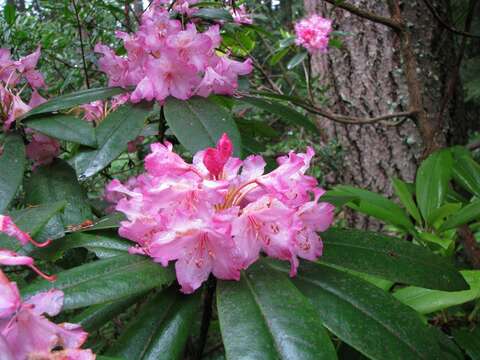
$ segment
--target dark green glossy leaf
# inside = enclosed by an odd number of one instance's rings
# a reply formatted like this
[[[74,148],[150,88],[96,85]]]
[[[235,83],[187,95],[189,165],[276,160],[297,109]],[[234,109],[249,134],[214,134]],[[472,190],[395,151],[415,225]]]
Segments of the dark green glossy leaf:
[[[371,359],[441,359],[440,351],[437,339],[431,328],[424,324],[418,314],[407,306],[401,303],[386,292],[358,278],[338,270],[309,262],[301,263],[299,274],[292,280],[302,293],[310,299],[325,326],[343,341],[347,343]],[[273,269],[288,273],[288,268],[281,263],[269,261]]]
[[[240,281],[220,281],[217,288],[217,306],[223,340],[227,359],[231,360],[240,359],[286,359],[290,360],[301,359],[335,359],[336,355],[333,346],[314,309],[293,285],[286,275],[273,271],[260,261],[250,267],[247,272],[243,274]]]
[[[354,196],[359,200],[354,202],[349,203],[348,206],[358,211],[377,218],[386,222],[402,228],[406,230],[413,230],[414,227],[404,210],[395,203],[379,194],[367,190],[359,189],[351,186],[341,185],[334,188],[334,193],[338,195],[345,195]]]
[[[92,332],[97,330],[118,315],[124,312],[130,306],[142,299],[146,295],[142,294],[141,295],[131,296],[121,300],[105,304],[94,305],[87,308],[80,313],[76,315],[70,320],[71,322],[82,326],[85,331]]]
[[[77,248],[85,248],[94,253],[99,258],[107,258],[125,254],[133,244],[133,243],[124,239],[113,233],[106,231],[99,232],[76,232],[54,242],[47,247],[38,251],[37,252],[40,257],[50,260],[56,260],[62,257],[66,250]]]
[[[0,156],[0,214],[3,214],[14,197],[22,181],[25,168],[25,147],[21,136],[14,134],[10,134],[5,139],[3,146],[3,152]]]
[[[454,157],[453,176],[456,182],[460,185],[466,190],[480,198],[480,165],[472,157],[471,153],[464,148],[458,147],[453,147],[452,152]]]
[[[428,223],[431,213],[442,205],[448,188],[448,184],[451,178],[453,162],[451,153],[447,150],[441,150],[430,155],[427,159],[423,161],[418,170],[416,177],[416,195],[418,206],[423,217]]]
[[[216,20],[229,21],[233,21],[232,15],[226,9],[218,8],[201,8],[193,13],[192,16],[206,20]]]
[[[62,210],[66,205],[65,201],[58,202],[31,207],[25,209],[12,211],[9,215],[10,215],[17,226],[22,230],[30,234],[34,238],[35,238],[52,217]],[[19,251],[22,247],[17,240],[9,237],[3,234],[0,234],[0,248],[4,248],[15,251]],[[27,245],[25,249],[31,251],[31,247]]]
[[[96,147],[97,143],[94,129],[91,123],[71,115],[46,115],[48,116],[37,117],[29,119],[24,122],[28,128],[31,128],[49,136],[62,140],[70,141],[76,143],[92,147]]]
[[[97,88],[95,89],[91,89],[83,90],[69,94],[58,96],[36,107],[21,117],[20,120],[28,118],[35,115],[49,113],[71,108],[75,106],[92,102],[98,100],[103,100],[128,91],[127,89],[119,88]]]
[[[365,231],[333,228],[321,234],[324,244],[324,253],[320,261],[328,265],[340,266],[349,269],[374,275],[388,280],[430,288],[449,291],[466,290],[468,286],[460,273],[450,264],[448,260],[432,253],[428,249],[403,240]]]
[[[418,224],[422,224],[422,219],[418,209],[413,198],[413,194],[410,188],[409,184],[408,184],[397,178],[393,178],[393,186],[396,194],[405,208],[411,216],[415,219]]]
[[[470,270],[464,270],[462,274],[470,287],[470,290],[452,292],[448,292],[415,287],[405,287],[395,292],[394,295],[398,300],[414,309],[419,313],[426,314],[445,309],[452,306],[458,305],[480,298],[480,271]]]
[[[134,140],[140,133],[143,129],[145,120],[151,111],[151,107],[144,105],[132,105],[128,104],[122,106],[107,116],[96,129],[96,134],[98,145],[98,150],[91,150],[85,149],[76,156],[73,160],[79,179],[84,179],[94,175],[103,169],[119,156],[123,152],[127,149],[128,142]]]
[[[145,360],[170,359],[182,359],[185,347],[198,304],[199,299],[198,294],[186,296],[179,294],[175,289],[170,289],[157,295],[144,306],[137,315],[114,345],[108,352],[109,354],[127,359]]]
[[[307,52],[301,52],[292,57],[292,59],[288,62],[287,67],[288,70],[291,70],[297,66],[304,61],[308,54]]]
[[[455,340],[468,355],[472,360],[476,360],[480,359],[480,326],[476,325],[478,326],[472,331],[466,329],[454,330],[453,335]]]
[[[85,192],[78,182],[76,174],[73,168],[63,160],[57,159],[51,164],[38,168],[25,183],[26,200],[28,204],[33,205],[58,201],[65,200],[67,204],[62,215],[60,215],[60,223],[65,227],[71,225],[80,224],[88,219],[92,219],[93,217]]]
[[[214,147],[224,132],[228,134],[234,145],[234,153],[239,157],[241,150],[241,143],[240,134],[236,125],[232,118],[231,114],[214,102],[208,99],[197,97],[192,98],[187,101],[183,101],[170,97],[165,102],[164,111],[166,120],[170,128],[178,139],[190,152],[194,153],[209,147]]]
[[[174,280],[174,275],[171,271],[154,262],[149,258],[127,254],[85,264],[75,268],[58,273],[56,281],[50,282],[43,280],[38,280],[22,290],[23,295],[27,297],[52,288],[64,291],[64,310],[74,309],[109,302],[142,293],[153,288],[165,286]]]
[[[440,231],[443,231],[457,227],[461,225],[466,224],[474,220],[480,219],[480,199],[478,199],[467,205],[462,208],[457,212],[448,218],[444,224],[440,227]]]
[[[307,117],[294,109],[294,108],[285,105],[275,101],[258,98],[254,97],[244,96],[237,100],[247,103],[261,109],[279,116],[282,120],[291,125],[300,126],[305,128],[313,132],[318,132],[318,130],[314,123]]]

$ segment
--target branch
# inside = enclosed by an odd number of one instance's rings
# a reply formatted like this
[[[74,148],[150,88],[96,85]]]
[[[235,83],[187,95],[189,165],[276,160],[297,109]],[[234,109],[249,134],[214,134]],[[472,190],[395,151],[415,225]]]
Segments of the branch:
[[[480,249],[477,243],[474,235],[468,225],[464,225],[457,229],[458,234],[465,250],[465,254],[475,270],[476,269],[480,269]]]
[[[77,24],[80,42],[81,48],[82,59],[84,72],[85,74],[85,80],[87,88],[90,88],[90,84],[89,79],[87,67],[85,55],[84,45],[83,40],[81,23],[80,21],[78,9],[76,5],[75,0],[71,0],[74,8]]]
[[[448,81],[445,93],[442,99],[441,106],[440,110],[437,115],[437,122],[440,123],[443,117],[443,115],[451,99],[454,95],[457,84],[459,78],[460,68],[463,61],[467,43],[468,40],[467,37],[463,37],[461,43],[459,50],[459,54],[455,63],[451,71],[451,76]],[[467,32],[470,30],[473,20],[474,11],[478,0],[470,0],[468,6],[468,12],[466,17],[464,30]]]
[[[206,289],[203,306],[203,312],[200,333],[199,346],[196,354],[194,358],[196,360],[201,360],[205,347],[207,340],[209,327],[211,320],[212,316],[214,295],[216,287],[216,281],[215,277],[211,276],[208,280],[206,285]]]
[[[444,20],[436,10],[429,0],[423,0],[423,1],[429,10],[438,22],[445,28],[451,32],[460,35],[467,37],[470,37],[480,39],[480,35],[473,34],[467,31],[465,31],[459,30],[450,25],[447,21]]]
[[[385,25],[397,31],[403,31],[403,27],[401,23],[389,17],[385,17],[369,11],[361,9],[349,3],[344,2],[338,3],[338,0],[322,0],[330,4],[347,11],[353,14],[368,20]]]

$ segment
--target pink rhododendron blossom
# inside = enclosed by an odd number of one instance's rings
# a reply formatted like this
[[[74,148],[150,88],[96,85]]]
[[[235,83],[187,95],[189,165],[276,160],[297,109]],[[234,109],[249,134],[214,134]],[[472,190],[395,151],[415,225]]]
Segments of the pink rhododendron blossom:
[[[251,19],[251,14],[249,14],[244,4],[241,4],[241,5],[235,8],[230,8],[229,10],[231,15],[232,15],[234,22],[238,23],[239,24],[252,24],[253,22],[252,17]]]
[[[83,112],[83,119],[87,121],[92,122],[99,123],[107,116],[114,111],[120,106],[127,102],[130,98],[130,94],[122,94],[114,97],[109,101],[103,101],[99,100],[86,104],[79,106],[80,111]]]
[[[34,68],[37,66],[40,55],[40,47],[35,52],[16,61],[11,58],[10,50],[6,49],[0,48],[0,122],[3,123],[3,131],[5,132],[9,130],[15,120],[27,112],[45,101],[39,94],[37,89],[45,86],[44,78],[40,72]],[[22,98],[21,95],[25,86],[30,86],[32,90],[32,94],[29,102]]]
[[[95,355],[89,350],[81,350],[80,348],[87,338],[88,334],[78,325],[68,323],[56,324],[47,319],[44,315],[54,316],[59,313],[63,305],[63,292],[55,289],[40,293],[22,302],[16,284],[9,281],[0,269],[0,358],[9,360],[44,359],[95,360]]]
[[[57,140],[43,134],[39,133],[33,133],[32,139],[26,148],[27,157],[33,161],[33,169],[39,166],[43,165],[47,165],[53,162],[54,158],[60,154],[60,144]]]
[[[8,216],[0,215],[0,233],[3,233],[18,240],[22,246],[30,243],[38,247],[44,247],[50,244],[52,242],[49,240],[43,243],[39,243],[35,241],[26,233],[16,226],[12,219]]]
[[[311,53],[324,52],[328,49],[329,37],[332,30],[332,20],[323,18],[320,16],[315,14],[307,18],[301,20],[295,24],[296,40],[295,39],[296,44],[304,47]]]
[[[334,207],[320,200],[325,191],[318,187],[315,179],[305,174],[314,155],[313,149],[308,148],[306,153],[291,153],[278,159],[279,167],[270,173],[264,174],[265,162],[261,156],[249,156],[243,161],[232,156],[233,144],[225,133],[215,147],[200,151],[194,156],[192,164],[186,162],[174,152],[170,142],[151,144],[151,152],[145,159],[146,173],[130,179],[125,185],[115,179],[106,187],[105,198],[115,204],[116,210],[126,214],[127,220],[122,223],[118,234],[137,243],[129,252],[150,256],[155,261],[166,267],[170,261],[175,261],[176,275],[184,293],[194,292],[212,273],[216,278],[238,280],[241,272],[257,260],[262,252],[272,257],[291,262],[291,276],[296,274],[300,258],[315,260],[322,255],[322,242],[317,232],[325,231],[333,221]]]
[[[193,22],[187,22],[183,28],[181,21],[170,18],[168,7],[172,5],[171,9],[188,16],[195,10],[191,5],[197,1],[177,0],[173,4],[169,1],[156,0],[142,16],[139,28],[135,33],[116,32],[116,36],[122,40],[127,53],[125,57],[116,55],[110,48],[101,44],[96,44],[95,51],[103,55],[99,60],[99,68],[108,75],[110,86],[135,87],[130,99],[133,102],[157,100],[162,103],[169,95],[184,100],[196,95],[207,96],[212,93],[232,95],[238,86],[238,77],[249,74],[252,70],[251,61],[239,62],[230,59],[228,54],[220,56],[215,50],[220,45],[221,37],[218,25],[213,25],[201,32]]]

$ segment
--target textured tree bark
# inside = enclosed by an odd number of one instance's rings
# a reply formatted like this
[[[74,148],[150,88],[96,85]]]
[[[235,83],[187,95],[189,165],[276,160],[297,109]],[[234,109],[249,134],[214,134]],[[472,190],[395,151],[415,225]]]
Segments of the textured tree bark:
[[[395,112],[412,110],[410,106],[408,84],[405,74],[400,38],[394,31],[384,25],[375,23],[334,7],[321,0],[304,0],[306,13],[319,13],[334,20],[334,26],[340,30],[352,34],[344,38],[344,48],[340,50],[333,49],[327,54],[313,56],[313,73],[319,75],[320,84],[329,86],[328,96],[331,110],[348,115],[369,117]],[[381,123],[370,125],[343,125],[320,118],[323,130],[323,141],[337,139],[345,151],[344,169],[327,180],[333,183],[348,183],[388,195],[392,194],[391,177],[398,177],[407,181],[413,181],[418,164],[425,151],[425,131],[410,119],[397,126],[387,126]],[[417,62],[416,72],[421,82],[420,96],[427,115],[433,118],[439,109],[449,69],[454,58],[452,36],[444,32],[420,1],[412,0],[404,3],[401,10],[405,22],[411,31],[412,49]],[[347,0],[356,6],[387,17],[391,16],[386,2],[371,0]],[[378,224],[369,222],[367,218],[352,214],[349,218],[350,225],[367,228],[377,228]],[[449,128],[443,125],[440,130],[435,128],[433,143],[442,146],[445,141],[443,129]],[[455,110],[452,105],[445,113],[441,123],[449,124]]]

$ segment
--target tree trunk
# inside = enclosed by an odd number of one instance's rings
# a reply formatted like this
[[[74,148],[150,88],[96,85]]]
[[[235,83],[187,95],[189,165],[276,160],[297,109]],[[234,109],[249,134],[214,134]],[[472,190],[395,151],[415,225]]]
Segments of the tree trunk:
[[[341,50],[331,49],[329,53],[313,56],[312,63],[314,75],[319,75],[320,84],[329,86],[328,98],[331,110],[347,115],[368,117],[409,110],[409,97],[398,36],[394,31],[385,26],[359,17],[339,8],[334,8],[322,0],[304,0],[306,13],[317,13],[334,20],[334,28],[351,34],[343,38],[344,45]],[[324,127],[323,141],[338,140],[345,152],[344,169],[329,180],[333,183],[347,183],[388,195],[392,194],[391,177],[397,177],[412,182],[424,150],[424,145],[418,128],[412,120],[407,120],[395,127],[379,123],[372,125],[343,125],[324,119],[319,119]],[[423,84],[423,102],[429,116],[433,117],[439,110],[448,71],[454,58],[452,36],[444,32],[423,5],[422,1],[411,0],[403,3],[402,12],[406,23],[412,26],[413,49],[416,55],[418,66],[417,72]],[[351,4],[378,14],[389,17],[390,13],[385,1],[365,0],[348,0]],[[370,222],[365,217],[353,214],[349,218],[350,225],[365,228],[377,228],[379,224]],[[447,110],[443,121],[448,124],[456,110],[452,107]]]

